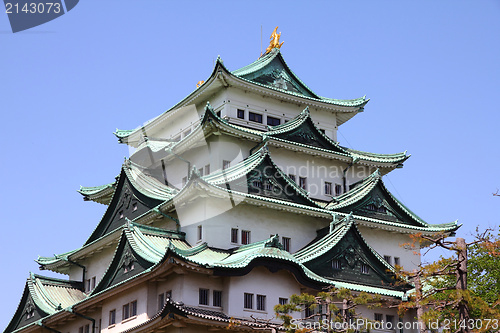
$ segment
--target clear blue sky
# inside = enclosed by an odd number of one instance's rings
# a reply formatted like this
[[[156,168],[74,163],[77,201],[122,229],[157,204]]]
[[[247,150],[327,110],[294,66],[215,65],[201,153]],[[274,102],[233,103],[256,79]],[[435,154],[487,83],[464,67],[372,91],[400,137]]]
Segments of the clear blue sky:
[[[392,153],[407,150],[412,156],[401,170],[394,170],[385,181],[390,190],[414,211],[430,223],[443,223],[457,219],[464,225],[458,234],[466,236],[477,227],[498,226],[500,198],[491,196],[500,187],[498,134],[500,116],[496,99],[500,90],[500,1],[370,1],[320,2],[228,1],[171,2],[165,1],[81,1],[71,12],[53,21],[25,32],[11,34],[6,14],[0,14],[0,101],[3,127],[0,204],[2,215],[2,231],[0,236],[2,293],[0,329],[5,327],[16,309],[29,271],[39,272],[34,260],[39,255],[47,256],[71,250],[83,244],[102,216],[105,206],[84,201],[76,191],[80,185],[92,186],[112,182],[129,150],[112,135],[115,128],[132,129],[169,108],[193,90],[197,81],[206,79],[212,71],[214,59],[220,54],[230,71],[248,64],[259,56],[261,25],[265,44],[276,24],[282,33],[283,55],[296,74],[321,96],[348,99],[366,95],[371,99],[365,110],[340,128],[339,142],[344,145],[371,152]]]

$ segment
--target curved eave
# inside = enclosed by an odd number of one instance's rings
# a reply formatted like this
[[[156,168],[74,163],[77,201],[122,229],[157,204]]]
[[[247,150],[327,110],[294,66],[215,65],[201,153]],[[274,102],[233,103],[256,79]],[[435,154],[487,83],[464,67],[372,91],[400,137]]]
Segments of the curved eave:
[[[340,153],[325,149],[317,147],[291,141],[279,138],[272,137],[268,137],[269,145],[285,148],[292,150],[306,153],[310,155],[319,156],[325,157],[325,158],[338,160],[346,162],[352,162],[352,157],[346,154]]]
[[[345,208],[357,203],[364,198],[365,198],[378,184],[391,202],[397,207],[402,210],[411,221],[425,228],[426,228],[430,225],[422,219],[416,214],[409,209],[394,196],[385,186],[381,178],[381,173],[377,170],[363,181],[360,185],[341,195],[332,199],[332,202],[324,208],[334,211]]]
[[[208,79],[179,102],[158,116],[149,121],[142,126],[130,131],[130,133],[121,137],[119,141],[121,143],[125,143],[135,147],[142,141],[142,134],[145,130],[148,133],[154,133],[154,128],[166,121],[166,115],[173,114],[185,106],[193,103],[202,95],[210,95],[227,85],[223,80],[219,80],[219,72],[222,71],[229,72],[223,64],[222,60],[218,58],[211,74]]]
[[[283,101],[287,101],[295,104],[299,103],[305,106],[314,107],[314,108],[326,110],[337,113],[338,126],[342,124],[351,118],[356,114],[363,111],[363,108],[369,100],[366,100],[359,105],[342,105],[293,93],[277,88],[272,87],[234,76],[229,73],[221,73],[225,76],[225,80],[230,84],[232,84],[236,87],[240,87],[240,89],[251,91],[258,94],[262,94],[279,99]]]
[[[80,248],[63,254],[50,257],[39,257],[35,261],[40,265],[42,270],[49,270],[58,273],[65,274],[69,274],[69,270],[72,264],[69,263],[66,259],[77,262],[91,256],[95,253],[100,252],[104,249],[113,246],[118,243],[118,241],[124,227],[124,225],[107,234]]]
[[[361,200],[372,191],[375,187],[381,180],[381,175],[378,169],[375,172],[363,180],[359,185],[348,191],[336,197],[332,198],[332,202],[328,203],[325,208],[333,211],[350,206]]]
[[[358,164],[359,163],[367,162],[387,164],[395,164],[395,166],[404,162],[412,155],[406,155],[406,151],[404,152],[392,154],[382,154],[372,153],[361,151],[356,150],[344,147],[353,157],[359,160]]]
[[[107,205],[110,203],[111,199],[116,187],[116,182],[96,187],[86,187],[80,186],[80,189],[76,191],[82,195],[85,201],[93,201],[102,204]]]
[[[428,235],[445,232],[446,233],[455,231],[463,225],[461,223],[459,226],[457,221],[452,222],[443,224],[429,224],[426,226],[414,226],[406,224],[391,222],[367,217],[359,215],[353,215],[352,218],[356,220],[357,225],[364,226],[381,230],[395,231],[399,233],[420,233]],[[337,212],[335,213],[342,216],[346,216],[349,214]]]
[[[127,160],[123,169],[128,179],[134,188],[142,194],[150,198],[162,201],[169,200],[174,197],[177,191],[163,184],[151,176],[147,176],[144,172],[140,170],[142,167],[136,164],[130,160]]]
[[[288,65],[283,57],[279,48],[275,48],[258,58],[257,60],[250,64],[241,68],[231,72],[234,75],[240,77],[246,76],[254,73],[265,68],[267,66],[276,58],[280,60],[285,69],[289,72],[298,84],[302,86],[309,94],[315,98],[319,99],[321,98],[301,80],[291,69]]]
[[[339,106],[345,106],[358,107],[366,105],[368,101],[365,96],[354,99],[333,99],[319,96],[302,81],[291,69],[285,60],[279,48],[275,48],[252,63],[234,71],[230,72],[231,75],[255,84],[278,91],[293,95],[299,97],[304,97]],[[296,93],[262,84],[246,79],[243,77],[252,74],[268,66],[275,58],[279,58],[279,59],[284,67],[292,76],[312,97]]]
[[[172,144],[164,148],[165,152],[174,151],[178,154],[183,152],[200,144],[206,144],[206,140],[213,135],[219,135],[222,133],[235,137],[248,139],[257,142],[262,141],[262,136],[260,131],[253,130],[236,125],[230,124],[227,120],[220,117],[216,114],[211,106],[208,103],[201,120],[191,133],[182,140]]]
[[[171,200],[160,205],[161,207],[167,209],[185,201],[187,202],[192,200],[194,195],[203,195],[201,194],[196,194],[195,191],[203,191],[203,194],[208,193],[214,196],[214,198],[232,198],[236,202],[240,203],[244,202],[250,204],[266,207],[279,210],[299,213],[310,216],[314,216],[332,219],[332,212],[317,207],[309,206],[267,197],[251,194],[243,193],[215,185],[205,181],[197,175],[196,177],[191,176],[188,182],[179,193],[178,195]]]

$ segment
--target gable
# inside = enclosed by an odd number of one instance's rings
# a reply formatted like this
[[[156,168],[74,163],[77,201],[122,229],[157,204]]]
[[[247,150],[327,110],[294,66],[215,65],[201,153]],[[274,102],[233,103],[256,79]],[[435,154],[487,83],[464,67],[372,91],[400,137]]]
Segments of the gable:
[[[345,151],[325,137],[316,127],[311,120],[309,115],[300,125],[293,129],[282,133],[272,134],[269,136],[276,138],[299,143],[315,147],[332,151],[344,154],[347,152]]]
[[[353,214],[390,222],[395,222],[408,225],[417,226],[422,226],[422,223],[419,223],[411,216],[401,208],[391,195],[389,195],[383,186],[380,181],[368,194],[358,201],[348,206],[338,209],[341,211],[347,213],[353,212]]]
[[[124,233],[120,242],[117,248],[115,256],[103,277],[96,287],[93,291],[92,295],[99,292],[135,276],[143,272],[152,266],[154,264],[144,259],[133,249]]]
[[[6,333],[15,331],[16,330],[32,323],[47,316],[48,314],[39,308],[34,301],[32,297],[27,283],[23,292],[23,295],[20,302],[15,314],[7,327],[4,332]]]
[[[274,164],[267,153],[260,163],[246,174],[226,184],[226,188],[230,190],[278,199],[304,205],[315,206],[307,197],[305,193],[300,193],[296,184],[292,184],[292,180],[286,178],[286,177]],[[223,184],[218,186],[225,186]]]
[[[348,231],[337,244],[324,254],[304,263],[305,266],[315,273],[323,277],[334,280],[373,286],[380,286],[386,288],[393,288],[394,276],[393,272],[388,272],[388,268],[372,251],[366,244],[354,227]],[[363,265],[367,268],[366,272],[361,270]]]
[[[127,219],[132,220],[160,204],[162,201],[148,197],[137,190],[128,179],[123,169],[120,175],[118,184],[110,204],[100,222],[85,244],[86,245],[99,238],[109,233],[122,226],[126,223]]]
[[[242,75],[240,76],[246,79],[260,84],[294,93],[304,95],[309,97],[316,98],[295,76],[286,66],[280,56],[277,56],[265,66],[254,72]]]

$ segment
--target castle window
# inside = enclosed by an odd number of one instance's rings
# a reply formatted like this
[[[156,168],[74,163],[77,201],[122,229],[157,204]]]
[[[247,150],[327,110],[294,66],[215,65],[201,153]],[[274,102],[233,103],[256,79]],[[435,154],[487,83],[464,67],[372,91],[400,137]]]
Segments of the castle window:
[[[310,305],[306,305],[304,310],[305,314],[305,318],[309,318],[309,317],[313,316],[314,312],[309,306]]]
[[[134,301],[127,304],[123,305],[122,312],[122,320],[124,320],[137,315],[137,301]]]
[[[257,310],[261,311],[265,311],[266,309],[266,296],[264,295],[257,295]]]
[[[280,125],[281,121],[279,118],[271,117],[272,116],[267,116],[267,125],[274,126]]]
[[[248,293],[244,293],[244,308],[247,309],[253,309],[253,298],[254,294]]]
[[[392,315],[386,315],[386,323],[389,323],[394,324],[394,316]],[[391,327],[394,325],[390,325]]]
[[[199,304],[202,305],[209,305],[209,289],[200,288],[199,291]]]
[[[213,306],[216,307],[222,307],[222,291],[214,290],[213,293]]]
[[[281,298],[280,296],[279,300],[279,304],[281,305],[285,305],[288,304],[288,298]]]
[[[342,268],[341,261],[337,259],[336,260],[332,260],[332,268],[335,270],[341,270]]]
[[[116,310],[114,309],[109,312],[109,325],[114,325],[116,322]]]
[[[165,303],[165,297],[164,293],[162,293],[158,295],[158,306],[157,308],[159,312],[163,307]]]
[[[282,237],[282,242],[283,248],[284,250],[289,252],[290,250],[290,248],[291,238],[287,237]]]
[[[369,204],[365,207],[369,210],[372,211],[377,211],[377,207],[373,204]]]
[[[369,274],[369,266],[366,264],[362,263],[361,266],[361,273],[364,274]]]
[[[389,264],[391,264],[391,256],[387,255],[384,255],[384,260]]]
[[[271,191],[273,190],[273,186],[272,184],[267,182],[266,184],[265,182],[265,190]]]
[[[202,225],[199,225],[197,228],[197,236],[198,241],[202,240],[203,232]]]
[[[288,176],[292,181],[296,182],[296,176],[293,174],[289,174]]]
[[[174,142],[178,142],[181,141],[181,135],[179,135],[175,137],[171,140]]]
[[[306,190],[307,188],[307,178],[305,177],[299,177],[299,185],[302,189]]]
[[[375,313],[374,316],[375,321],[377,321],[381,322],[383,319],[383,314],[377,313]]]
[[[87,325],[79,327],[79,333],[90,333],[90,326],[88,323]]]
[[[232,228],[231,231],[231,243],[233,243],[237,244],[238,242],[238,229],[236,228]]]
[[[93,290],[95,288],[96,284],[96,277],[94,277],[96,276],[92,277],[91,282],[91,290]]]
[[[396,266],[400,266],[400,258],[398,257],[394,257],[394,265]]]
[[[202,176],[204,175],[204,169],[203,168],[199,168],[198,171],[201,177]]]
[[[206,165],[205,166],[205,175],[211,174],[210,173],[210,165],[208,164]]]
[[[242,119],[246,118],[245,117],[245,111],[242,109],[237,109],[237,118]]]
[[[246,230],[242,230],[241,241],[241,242],[243,245],[250,244],[251,240],[250,241],[251,232]]]
[[[191,133],[191,129],[189,129],[183,132],[183,136],[185,137]]]
[[[379,206],[381,207],[378,207],[377,211],[381,213],[382,213],[386,214],[387,212],[386,208],[383,206]]]
[[[231,162],[226,160],[223,160],[223,170],[224,170],[230,167]]]
[[[342,194],[342,186],[339,184],[335,184],[335,195],[338,196]]]
[[[262,188],[262,182],[258,180],[254,180],[256,181],[253,181],[253,187],[258,188]]]
[[[330,182],[326,182],[325,181],[324,186],[325,195],[332,195],[332,183]]]
[[[260,123],[264,122],[262,120],[262,115],[260,114],[255,113],[251,112],[249,112],[249,120],[255,122]]]

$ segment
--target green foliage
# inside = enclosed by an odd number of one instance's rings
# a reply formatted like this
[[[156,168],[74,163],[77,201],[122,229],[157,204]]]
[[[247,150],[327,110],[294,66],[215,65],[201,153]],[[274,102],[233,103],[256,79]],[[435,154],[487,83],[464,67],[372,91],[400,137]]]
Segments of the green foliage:
[[[487,236],[489,241],[488,243],[482,244],[474,244],[469,249],[469,260],[468,264],[469,284],[469,289],[475,293],[479,297],[492,306],[500,302],[500,233],[495,238],[490,232]]]

